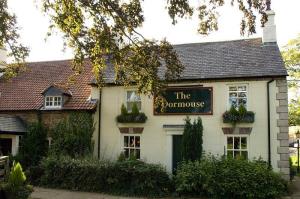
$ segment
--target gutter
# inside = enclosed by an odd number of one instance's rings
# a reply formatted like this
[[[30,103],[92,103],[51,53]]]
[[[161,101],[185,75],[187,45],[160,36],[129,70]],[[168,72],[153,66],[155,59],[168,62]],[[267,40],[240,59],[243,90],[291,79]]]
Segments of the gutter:
[[[268,166],[271,167],[271,137],[270,120],[270,83],[271,83],[275,80],[273,79],[272,79],[267,82],[267,114],[268,130]]]
[[[101,129],[101,95],[102,97],[101,93],[101,89],[99,86],[99,101],[98,106],[99,104],[98,111],[99,111],[98,114],[98,159],[100,159],[100,143],[101,139],[100,141]]]

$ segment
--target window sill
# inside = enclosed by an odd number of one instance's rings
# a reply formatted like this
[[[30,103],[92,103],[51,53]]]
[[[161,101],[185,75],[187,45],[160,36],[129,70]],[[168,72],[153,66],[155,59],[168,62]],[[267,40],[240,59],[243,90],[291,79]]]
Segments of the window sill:
[[[125,134],[141,134],[143,132],[144,128],[144,127],[143,123],[118,123],[117,125],[119,129],[120,133]]]
[[[222,127],[222,130],[225,135],[231,134],[246,135],[250,135],[252,131],[252,127]]]

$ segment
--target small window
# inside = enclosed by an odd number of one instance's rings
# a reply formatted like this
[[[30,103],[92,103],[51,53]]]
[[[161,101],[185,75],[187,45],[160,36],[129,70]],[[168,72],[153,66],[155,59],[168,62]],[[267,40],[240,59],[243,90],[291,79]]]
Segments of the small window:
[[[226,153],[227,151],[227,157],[232,158],[241,158],[248,159],[248,146],[247,137],[243,136],[228,136],[227,139],[227,147]]]
[[[245,85],[239,85],[233,86],[229,86],[229,105],[230,107],[233,106],[236,108],[238,108],[242,103],[246,108],[247,106],[247,86]]]
[[[48,108],[61,108],[62,104],[62,97],[60,96],[47,96],[45,99],[45,107]]]
[[[140,159],[140,136],[132,135],[125,135],[123,139],[123,151],[126,158],[132,157],[133,156],[137,158],[138,159]]]
[[[136,103],[139,110],[141,110],[141,99],[138,93],[136,92],[138,91],[127,91],[126,101],[127,105],[127,109],[129,113],[130,112],[132,111],[132,107],[134,103]]]

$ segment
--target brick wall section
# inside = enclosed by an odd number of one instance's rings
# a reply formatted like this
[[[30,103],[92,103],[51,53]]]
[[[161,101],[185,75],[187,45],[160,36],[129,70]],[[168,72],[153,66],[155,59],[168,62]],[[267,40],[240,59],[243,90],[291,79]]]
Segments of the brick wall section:
[[[289,142],[288,129],[289,131],[288,124],[288,94],[287,83],[286,79],[278,79],[277,81],[276,79],[276,84],[277,90],[276,99],[278,102],[279,106],[277,106],[276,111],[279,115],[279,119],[277,120],[277,124],[279,131],[277,134],[277,140],[278,140],[280,144],[277,149],[278,154],[280,155],[280,159],[277,163],[281,173],[283,174],[284,179],[285,179],[289,180],[290,176],[289,175],[290,171],[289,166]]]

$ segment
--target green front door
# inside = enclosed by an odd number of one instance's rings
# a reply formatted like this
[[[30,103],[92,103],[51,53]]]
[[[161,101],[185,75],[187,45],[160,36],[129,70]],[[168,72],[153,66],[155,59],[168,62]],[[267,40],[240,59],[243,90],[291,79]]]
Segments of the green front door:
[[[181,151],[182,135],[173,135],[173,148],[172,152],[173,150],[172,161],[172,168],[173,172],[176,170],[178,163],[182,161]]]

